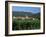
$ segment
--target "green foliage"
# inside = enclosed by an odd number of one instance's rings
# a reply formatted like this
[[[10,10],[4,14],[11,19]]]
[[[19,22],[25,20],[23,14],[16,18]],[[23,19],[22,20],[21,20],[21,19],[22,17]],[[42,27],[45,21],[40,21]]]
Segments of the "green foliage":
[[[35,29],[39,29],[40,27],[40,20],[38,19],[33,20],[31,19],[23,19],[25,20],[19,19],[13,19],[13,25],[12,29],[15,30],[28,30]]]

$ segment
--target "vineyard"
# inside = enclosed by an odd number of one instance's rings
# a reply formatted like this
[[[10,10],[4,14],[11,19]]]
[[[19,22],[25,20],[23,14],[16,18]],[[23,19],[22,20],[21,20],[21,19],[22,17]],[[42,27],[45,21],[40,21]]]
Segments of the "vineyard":
[[[12,25],[13,23],[12,27],[13,25],[12,30],[29,30],[36,29],[40,29],[40,20],[36,18],[35,20],[29,19],[23,19],[25,20],[19,19],[13,19],[12,23],[13,21]]]

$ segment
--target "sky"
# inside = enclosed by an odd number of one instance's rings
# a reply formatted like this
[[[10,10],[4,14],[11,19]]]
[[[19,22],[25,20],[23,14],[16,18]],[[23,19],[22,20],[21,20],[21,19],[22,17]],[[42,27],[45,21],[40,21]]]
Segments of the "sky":
[[[40,12],[40,7],[27,7],[17,6],[13,6],[12,9],[12,11],[20,11],[29,12],[36,13]]]

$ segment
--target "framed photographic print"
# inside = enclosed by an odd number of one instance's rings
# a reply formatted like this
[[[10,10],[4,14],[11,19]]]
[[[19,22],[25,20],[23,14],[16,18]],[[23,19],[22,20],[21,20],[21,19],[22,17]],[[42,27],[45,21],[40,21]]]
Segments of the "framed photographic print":
[[[45,32],[45,4],[44,3],[36,2],[29,2],[15,1],[6,1],[5,4],[5,34],[6,36],[10,36],[23,35],[29,35],[40,34],[44,34]]]

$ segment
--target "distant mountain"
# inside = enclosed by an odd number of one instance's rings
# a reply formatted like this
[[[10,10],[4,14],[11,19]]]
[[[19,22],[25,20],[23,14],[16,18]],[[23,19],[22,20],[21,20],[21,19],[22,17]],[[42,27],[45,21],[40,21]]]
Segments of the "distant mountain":
[[[34,16],[40,16],[40,12],[33,15]]]
[[[31,12],[23,12],[13,11],[13,16],[32,16],[34,14]]]
[[[19,11],[13,11],[13,16],[40,16],[40,11],[39,13],[35,13],[35,14],[31,12],[27,12]]]
[[[40,12],[33,15],[32,16],[32,17],[40,19],[40,13]]]

